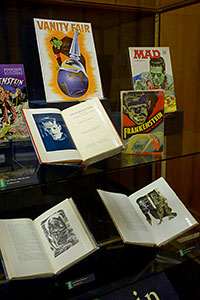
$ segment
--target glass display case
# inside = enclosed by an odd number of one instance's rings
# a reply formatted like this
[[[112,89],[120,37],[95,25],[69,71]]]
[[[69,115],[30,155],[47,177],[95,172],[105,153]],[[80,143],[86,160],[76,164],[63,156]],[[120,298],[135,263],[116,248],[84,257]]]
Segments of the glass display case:
[[[87,167],[67,164],[57,165],[40,165],[30,140],[16,141],[9,136],[7,140],[0,139],[0,218],[35,218],[43,212],[68,197],[72,197],[85,221],[100,247],[98,251],[56,277],[38,279],[7,281],[4,275],[4,264],[1,265],[0,292],[1,299],[12,299],[16,297],[23,299],[45,299],[53,297],[60,299],[100,299],[153,299],[153,286],[158,286],[157,297],[162,295],[171,299],[197,299],[199,294],[197,279],[200,273],[199,262],[199,226],[190,232],[160,248],[124,244],[97,193],[97,188],[129,195],[161,176],[165,177],[170,185],[193,215],[199,220],[199,202],[200,132],[198,108],[199,94],[198,83],[200,78],[198,73],[199,49],[195,31],[192,39],[191,32],[192,28],[198,28],[200,8],[198,1],[161,0],[143,1],[129,0],[123,1],[105,0],[83,1],[44,0],[28,1],[9,0],[3,1],[0,16],[1,27],[0,32],[2,42],[0,52],[0,64],[23,64],[26,76],[29,104],[30,108],[57,107],[62,109],[74,104],[68,102],[46,103],[43,81],[34,27],[33,18],[87,22],[92,24],[95,45],[100,72],[104,96],[101,100],[119,134],[121,124],[119,95],[121,90],[133,89],[127,49],[131,46],[170,46],[178,110],[165,115],[165,134],[164,153],[160,155],[134,155],[121,153]]]

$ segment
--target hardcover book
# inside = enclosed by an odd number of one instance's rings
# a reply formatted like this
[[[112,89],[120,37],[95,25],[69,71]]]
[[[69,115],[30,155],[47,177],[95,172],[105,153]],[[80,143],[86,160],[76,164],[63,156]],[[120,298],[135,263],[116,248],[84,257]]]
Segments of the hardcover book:
[[[46,97],[46,102],[78,101],[90,99],[94,97],[103,98],[103,95],[99,70],[93,36],[92,27],[90,23],[72,22],[67,21],[51,20],[34,18],[34,22],[38,48]]]
[[[94,98],[89,101],[78,103],[61,111],[58,109],[51,108],[31,109],[21,109],[37,155],[39,159],[40,163],[76,163],[81,162],[84,166],[106,158],[120,152],[124,149],[124,145],[114,126],[106,112],[101,102],[98,98]]]
[[[160,89],[164,89],[165,93],[165,113],[176,111],[176,99],[175,95],[174,82],[172,68],[171,59],[169,47],[129,47],[129,53],[131,70],[133,82],[133,86],[135,90],[150,90],[159,88]]]
[[[133,90],[125,91],[121,91],[121,136],[124,143],[126,147],[125,154],[129,154],[133,153],[138,154],[163,154],[164,136],[164,91],[156,89],[157,90],[143,91],[144,90],[138,91]]]
[[[194,218],[175,193],[165,180],[165,179],[161,177],[138,191],[130,195],[129,197],[123,194],[104,191],[102,190],[97,190],[114,223],[124,243],[152,246],[159,246],[163,245],[197,225],[199,224]]]
[[[28,101],[26,81],[25,77],[24,68],[22,64],[0,64],[0,107],[1,111],[0,118],[0,144],[12,140],[18,141],[28,139],[29,137],[26,127],[21,114],[21,108],[28,108]]]
[[[0,244],[3,260],[7,274],[9,280],[33,278],[38,277],[49,277],[60,273],[74,264],[83,259],[98,249],[97,245],[80,214],[71,197],[59,203],[42,214],[34,220],[26,218],[20,219],[0,219]]]

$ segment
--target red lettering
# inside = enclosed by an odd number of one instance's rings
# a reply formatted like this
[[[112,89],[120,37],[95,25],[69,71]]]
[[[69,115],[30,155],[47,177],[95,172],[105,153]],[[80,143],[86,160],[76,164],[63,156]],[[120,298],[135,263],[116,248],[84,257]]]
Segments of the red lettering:
[[[152,50],[146,50],[145,58],[149,58],[147,57],[152,58],[151,51]]]
[[[155,58],[159,58],[160,56],[160,51],[156,49],[154,50],[155,49],[149,50],[151,49],[147,50],[138,49],[134,50],[134,59],[142,59]]]
[[[135,50],[134,59],[140,58],[139,59],[141,58],[144,59],[145,57],[143,51],[144,50]]]
[[[153,54],[153,58],[159,58],[160,56],[160,52],[157,50],[152,50]]]

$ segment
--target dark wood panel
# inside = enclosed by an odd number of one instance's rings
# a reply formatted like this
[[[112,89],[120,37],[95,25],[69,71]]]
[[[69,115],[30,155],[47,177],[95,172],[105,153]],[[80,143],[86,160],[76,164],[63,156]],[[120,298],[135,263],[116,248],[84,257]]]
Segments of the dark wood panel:
[[[178,109],[184,111],[184,129],[190,131],[192,136],[194,132],[200,132],[200,88],[199,90],[200,74],[199,70],[200,64],[200,42],[199,38],[200,30],[200,4],[196,4],[190,6],[161,14],[160,33],[160,46],[169,46],[171,51],[172,64],[175,82],[175,87]],[[200,203],[199,199],[200,189],[199,179],[200,175],[200,154],[196,157],[189,157],[166,162],[166,177],[169,183],[186,205],[192,208],[196,211],[200,211]],[[199,140],[192,139],[184,140],[184,145],[189,148],[194,146],[200,142]]]
[[[160,46],[169,46],[171,51],[172,64],[175,83],[175,88],[177,99],[177,105],[179,110],[184,110],[184,128],[188,130],[200,131],[200,120],[199,116],[200,106],[200,91],[199,87],[200,77],[199,66],[200,68],[200,41],[198,37],[200,33],[200,4],[190,6],[180,9],[174,11],[161,14],[160,22]]]
[[[166,178],[168,182],[173,189],[186,206],[191,210],[191,212],[195,214],[195,216],[199,218],[200,214],[200,201],[199,197],[200,193],[200,154],[195,156],[190,156],[178,159],[176,161],[172,160],[167,162],[166,167]]]

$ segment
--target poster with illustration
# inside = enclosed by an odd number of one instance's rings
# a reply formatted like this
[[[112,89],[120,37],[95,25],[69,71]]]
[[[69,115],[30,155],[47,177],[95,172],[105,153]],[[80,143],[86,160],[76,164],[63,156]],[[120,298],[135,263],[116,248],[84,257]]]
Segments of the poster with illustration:
[[[73,22],[54,20],[40,19],[34,18],[34,23],[38,48],[46,98],[46,102],[79,101],[89,100],[94,97],[103,98],[103,94],[102,89],[100,75],[91,25],[90,23]]]
[[[21,108],[28,108],[28,102],[27,87],[25,75],[24,68],[23,64],[0,64],[0,146],[4,146],[4,144],[11,140],[16,141],[29,140],[29,136],[24,122],[21,113]]]

